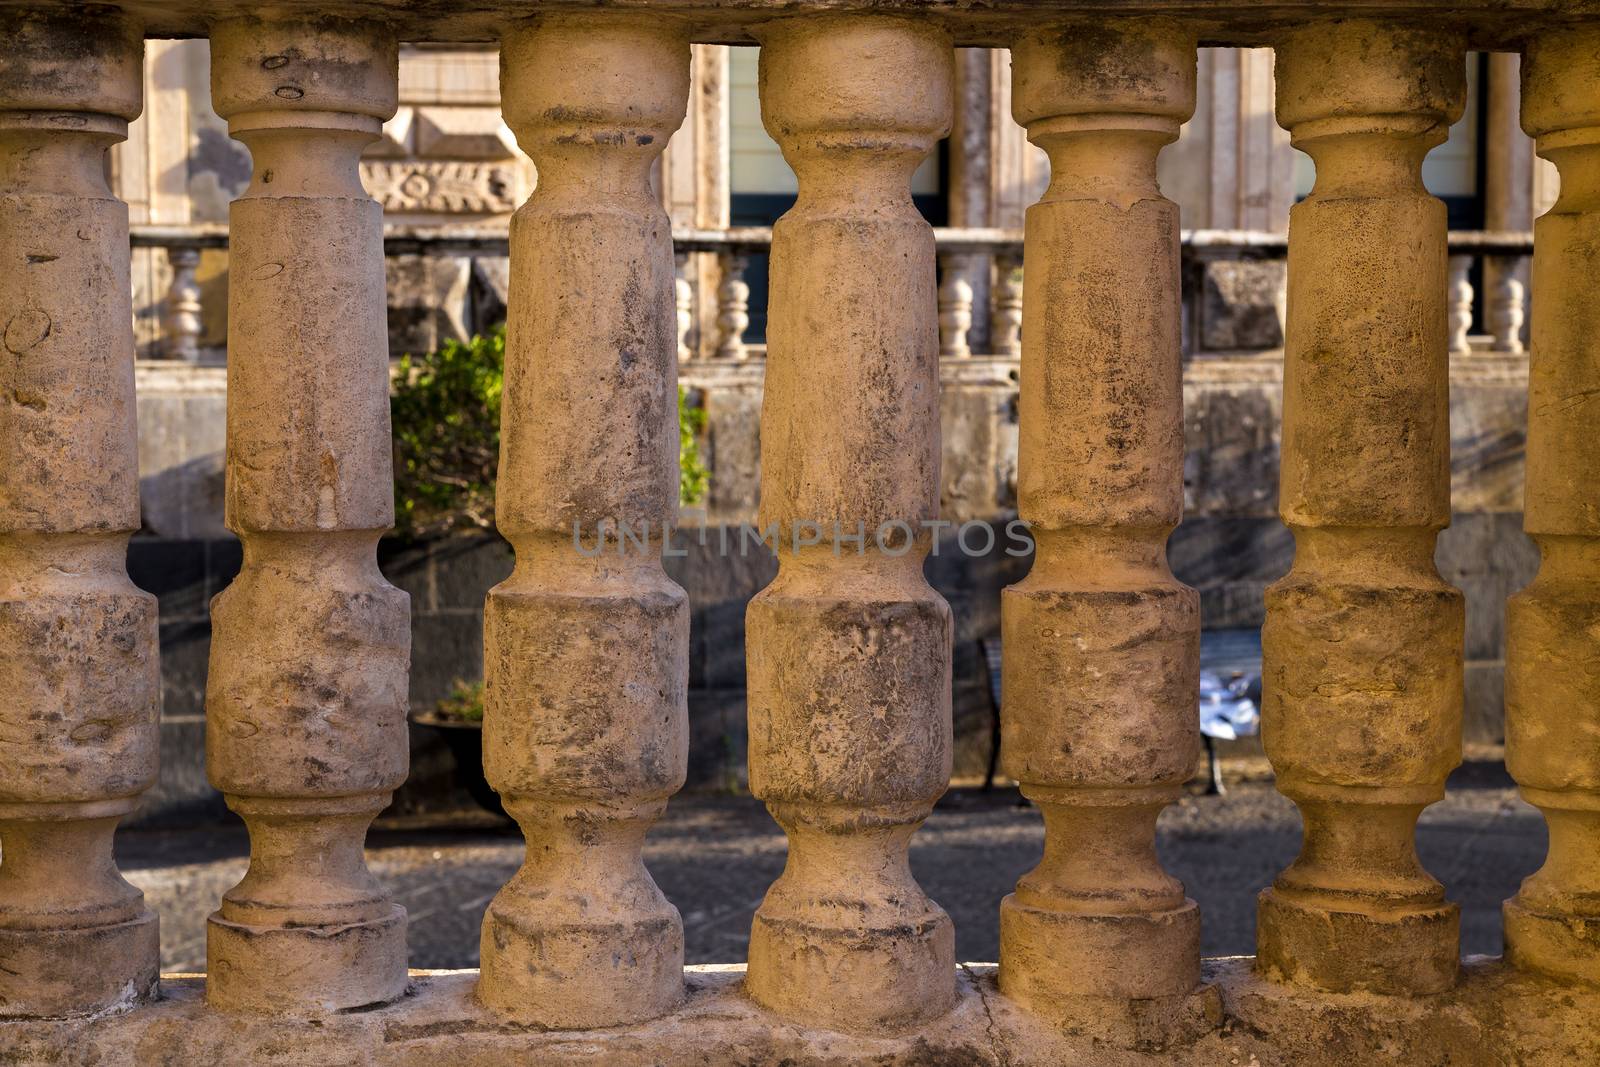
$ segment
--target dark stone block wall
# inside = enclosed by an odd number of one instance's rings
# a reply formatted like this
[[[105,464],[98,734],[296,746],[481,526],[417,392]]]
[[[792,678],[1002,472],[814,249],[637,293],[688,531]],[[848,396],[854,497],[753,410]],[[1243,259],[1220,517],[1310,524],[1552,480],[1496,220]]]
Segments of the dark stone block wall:
[[[1192,359],[1185,369],[1185,519],[1168,544],[1173,571],[1201,592],[1203,625],[1211,629],[1255,627],[1262,623],[1264,588],[1287,571],[1293,556],[1293,538],[1276,517],[1281,356],[1271,353]],[[686,555],[666,559],[667,572],[688,591],[692,608],[690,664],[691,750],[689,788],[736,788],[745,777],[744,616],[746,603],[776,572],[765,549],[721,554],[715,529],[756,520],[761,365],[727,361],[684,365],[683,382],[709,416],[703,449],[713,475],[706,546],[690,533],[681,538]],[[1469,743],[1501,742],[1504,598],[1532,579],[1538,555],[1520,529],[1521,463],[1526,390],[1526,359],[1477,354],[1452,362],[1453,524],[1440,537],[1436,558],[1442,575],[1467,593],[1465,729]],[[208,601],[237,573],[241,557],[237,541],[139,538],[132,541],[129,566],[134,582],[160,597],[164,706],[162,781],[139,817],[172,823],[217,815],[222,802],[204,781],[203,702],[209,639]],[[483,596],[512,569],[510,548],[494,535],[462,535],[422,543],[382,542],[379,563],[391,582],[411,595],[413,641],[412,708],[428,710],[458,682],[481,679]],[[1016,361],[980,358],[945,361],[941,403],[943,463],[941,510],[946,519],[1004,524],[1015,508]],[[1029,560],[1006,556],[1004,536],[981,558],[963,556],[947,534],[927,566],[928,579],[952,605],[955,631],[953,693],[957,776],[982,777],[991,766],[997,717],[982,643],[998,639],[1000,590],[1025,575]],[[455,763],[434,728],[413,726],[413,774],[396,803],[408,811],[469,802],[454,780]]]
[[[162,709],[159,781],[142,806],[126,823],[178,823],[219,818],[227,811],[221,797],[206,781],[204,762],[204,698],[210,643],[209,601],[237,575],[242,561],[241,545],[235,540],[173,540],[138,537],[129,542],[128,571],[134,584],[157,596],[162,680]]]
[[[225,809],[204,775],[204,691],[210,632],[207,604],[239,571],[238,542],[135,539],[128,563],[134,581],[160,598],[163,678],[162,769],[160,783],[136,819],[146,823],[179,823],[220,817]],[[750,597],[772,579],[777,564],[765,549],[722,557],[714,532],[705,548],[684,537],[685,556],[666,560],[668,573],[691,595],[690,705],[691,745],[689,789],[741,787],[745,779],[744,608]],[[416,711],[430,708],[460,681],[476,680],[482,673],[482,603],[488,589],[511,573],[511,548],[494,535],[462,535],[422,543],[382,542],[379,562],[388,579],[412,597],[411,704]],[[1466,731],[1468,742],[1495,743],[1502,741],[1503,599],[1532,579],[1538,556],[1515,514],[1458,514],[1435,555],[1442,574],[1467,593]],[[996,708],[981,642],[998,640],[1000,591],[1024,575],[1032,559],[1007,556],[1003,533],[987,556],[965,557],[947,537],[925,569],[931,583],[950,602],[954,618],[953,703],[957,776],[971,779],[986,774],[993,754]],[[1168,546],[1174,572],[1201,592],[1203,623],[1208,628],[1254,627],[1263,621],[1263,590],[1292,563],[1293,539],[1277,519],[1196,516],[1182,524]],[[413,776],[396,801],[404,810],[424,810],[470,803],[454,781],[454,761],[433,728],[413,726]]]

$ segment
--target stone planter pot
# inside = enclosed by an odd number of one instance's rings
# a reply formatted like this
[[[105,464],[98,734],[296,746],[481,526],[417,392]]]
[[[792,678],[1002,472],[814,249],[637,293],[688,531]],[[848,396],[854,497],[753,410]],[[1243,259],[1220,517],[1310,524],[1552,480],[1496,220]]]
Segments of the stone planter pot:
[[[455,758],[455,781],[485,810],[508,818],[498,795],[487,782],[483,768],[481,723],[466,722],[459,719],[447,718],[424,712],[412,714],[411,720],[418,725],[431,728],[437,731]]]

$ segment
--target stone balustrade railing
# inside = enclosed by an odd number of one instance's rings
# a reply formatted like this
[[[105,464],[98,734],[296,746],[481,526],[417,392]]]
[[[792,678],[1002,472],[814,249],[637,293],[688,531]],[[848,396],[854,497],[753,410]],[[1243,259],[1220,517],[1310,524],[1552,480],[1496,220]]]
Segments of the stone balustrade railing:
[[[133,0],[96,4],[0,1],[0,681],[0,1060],[24,1063],[1456,1063],[1600,1062],[1600,445],[1593,275],[1600,236],[1600,6],[1588,0],[1194,0],[612,0],[283,0]],[[396,107],[396,41],[493,38],[502,42],[504,114],[541,176],[509,231],[511,282],[498,521],[518,560],[486,605],[485,770],[527,836],[527,857],[484,916],[479,972],[407,973],[405,915],[363,864],[363,831],[405,774],[406,598],[379,575],[373,546],[392,520],[381,210],[360,187],[356,158]],[[1288,236],[1281,512],[1297,539],[1294,569],[1268,594],[1263,738],[1279,784],[1304,817],[1303,851],[1262,895],[1254,960],[1201,961],[1201,914],[1154,854],[1154,824],[1194,766],[1199,611],[1164,556],[1182,501],[1180,228],[1154,162],[1193,111],[1199,43],[1275,47],[1279,119],[1319,169]],[[691,42],[760,42],[762,118],[799,176],[799,201],[773,229],[762,441],[762,526],[776,529],[778,575],[748,609],[751,786],[790,837],[788,864],[757,910],[746,968],[684,969],[681,920],[641,862],[644,835],[685,777],[688,608],[651,548],[575,552],[573,530],[663,531],[676,513],[673,393],[681,348],[673,237],[648,173],[685,114]],[[245,546],[242,574],[216,599],[207,709],[209,776],[251,831],[250,867],[210,916],[205,977],[157,978],[158,919],[115,869],[112,832],[157,775],[156,600],[129,583],[122,557],[138,521],[126,210],[108,190],[104,156],[141,109],[143,38],[209,35],[214,104],[254,161],[231,217],[226,518]],[[997,907],[999,966],[957,964],[950,918],[917,886],[906,846],[946,786],[951,764],[950,608],[922,576],[938,506],[940,352],[960,354],[961,293],[910,198],[910,174],[950,127],[954,45],[1013,48],[1015,115],[1051,159],[1052,183],[1026,219],[1023,278],[1004,249],[1002,307],[1021,316],[1019,509],[1038,546],[1031,574],[1004,594],[1003,765],[1045,814],[1044,858]],[[1526,521],[1544,565],[1508,608],[1507,763],[1550,827],[1549,859],[1505,907],[1505,958],[1460,960],[1457,907],[1415,856],[1414,824],[1461,758],[1462,604],[1433,566],[1434,536],[1450,520],[1447,404],[1452,282],[1444,209],[1420,184],[1420,161],[1464,108],[1466,47],[1524,53],[1523,123],[1562,172],[1562,196],[1535,229]],[[725,330],[739,333],[738,286],[725,284]],[[186,286],[171,321],[194,315]]]
[[[1013,359],[1021,356],[1023,241],[1021,232],[978,228],[934,228],[939,261],[938,315],[941,357],[969,357],[977,353]],[[1482,348],[1511,354],[1523,351],[1527,296],[1524,279],[1532,234],[1452,230],[1448,235],[1450,350],[1459,354]],[[697,358],[697,347],[690,342],[696,299],[713,300],[719,329],[712,358],[742,361],[765,350],[747,340],[751,293],[745,274],[751,256],[770,253],[773,231],[765,226],[716,230],[674,230],[676,322],[680,361]],[[162,249],[171,267],[171,284],[163,305],[160,352],[165,357],[192,361],[200,357],[203,309],[194,273],[202,250],[228,247],[226,225],[145,225],[131,226],[132,247]],[[1213,333],[1198,326],[1214,263],[1282,262],[1288,251],[1287,236],[1270,232],[1200,230],[1181,232],[1185,353],[1214,350]],[[445,227],[389,226],[385,232],[385,255],[507,255],[509,231],[498,227]],[[1279,330],[1219,346],[1228,351],[1281,348],[1282,285],[1252,295],[1257,302],[1243,313],[1274,318]],[[722,280],[715,290],[697,296],[684,268],[688,255],[705,252],[718,257]],[[975,270],[987,273],[991,295],[986,347],[973,345]],[[1477,274],[1494,279],[1488,302],[1482,302],[1472,281]]]

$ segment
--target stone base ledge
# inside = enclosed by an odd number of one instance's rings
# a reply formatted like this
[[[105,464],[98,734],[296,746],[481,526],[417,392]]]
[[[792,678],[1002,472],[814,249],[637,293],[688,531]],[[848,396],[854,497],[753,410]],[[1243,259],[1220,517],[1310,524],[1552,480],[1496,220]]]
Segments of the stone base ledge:
[[[962,965],[956,1006],[948,1015],[914,1032],[894,1038],[868,1038],[794,1027],[763,1011],[741,993],[742,966],[689,967],[685,1002],[675,1014],[641,1025],[597,1031],[559,1032],[502,1023],[476,1004],[471,995],[477,972],[415,972],[407,996],[389,1006],[306,1021],[224,1015],[205,1006],[200,976],[167,976],[159,1002],[116,1016],[61,1021],[0,1023],[0,1063],[140,1067],[153,1064],[392,1065],[399,1067],[487,1067],[520,1062],[548,1067],[653,1067],[688,1064],[716,1067],[980,1067],[1140,1067],[1159,1064],[1342,1067],[1371,1063],[1482,1065],[1518,1064],[1522,1067],[1600,1063],[1600,990],[1554,984],[1513,972],[1496,959],[1470,960],[1457,987],[1447,994],[1413,999],[1364,995],[1316,995],[1263,981],[1252,974],[1250,958],[1207,960],[1202,986],[1174,1011],[1106,1003],[1072,1014],[1081,1021],[1052,1026],[1012,1005],[995,987],[993,965]]]

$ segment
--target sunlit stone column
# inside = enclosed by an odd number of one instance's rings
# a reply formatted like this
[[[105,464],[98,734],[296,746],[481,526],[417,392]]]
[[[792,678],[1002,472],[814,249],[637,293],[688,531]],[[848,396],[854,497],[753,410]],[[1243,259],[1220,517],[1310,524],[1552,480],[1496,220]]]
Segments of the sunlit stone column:
[[[117,870],[111,853],[114,828],[156,778],[159,704],[156,600],[130,584],[124,564],[129,534],[139,526],[127,210],[106,184],[106,155],[141,109],[142,34],[123,20],[50,22],[0,15],[0,850],[0,1018],[92,1012],[134,1003],[155,993],[158,959],[157,919]]]
[[[1271,977],[1332,992],[1429,993],[1450,987],[1457,973],[1459,912],[1415,857],[1413,828],[1421,809],[1439,799],[1461,752],[1463,600],[1433,567],[1435,536],[1450,520],[1446,211],[1420,183],[1421,160],[1463,110],[1465,72],[1461,42],[1442,29],[1410,30],[1358,20],[1294,31],[1278,46],[1278,119],[1317,164],[1316,188],[1291,214],[1280,511],[1297,538],[1294,568],[1268,591],[1264,647],[1263,739],[1281,791],[1298,805],[1305,826],[1301,854],[1259,898],[1257,968]]]
[[[844,16],[797,19],[761,27],[760,89],[764,122],[800,179],[798,201],[773,229],[765,396],[761,422],[762,488],[760,523],[780,528],[779,574],[751,603],[747,614],[750,786],[789,835],[788,865],[755,914],[746,988],[759,1002],[796,1021],[845,1030],[883,1030],[909,1026],[947,1010],[954,991],[953,929],[946,913],[926,897],[908,870],[908,841],[947,786],[951,766],[950,611],[922,576],[930,539],[922,523],[937,516],[939,475],[938,342],[934,237],[910,200],[909,176],[951,124],[953,51],[942,31],[924,21]],[[835,523],[845,536],[865,530],[864,543],[834,541]]]
[[[511,286],[497,524],[516,549],[516,570],[488,596],[485,626],[486,697],[484,747],[487,776],[528,839],[524,866],[491,902],[482,927],[479,1000],[507,1017],[552,1028],[609,1026],[663,1014],[682,998],[682,920],[642,865],[642,838],[686,777],[688,608],[685,593],[665,576],[658,554],[678,504],[674,266],[669,220],[649,187],[649,169],[685,116],[689,79],[688,40],[669,24],[646,18],[572,16],[546,19],[505,36],[502,54],[502,98],[508,122],[539,169],[539,187],[512,219]],[[593,555],[603,522],[617,524],[603,553]]]
[[[1188,993],[1199,981],[1199,909],[1159,864],[1154,848],[1156,818],[1193,772],[1198,755],[1199,596],[1171,575],[1165,541],[1182,516],[1183,431],[1180,336],[1179,211],[1156,186],[1156,159],[1194,109],[1196,53],[1193,35],[1154,20],[1111,27],[1072,24],[1030,33],[1013,47],[1013,107],[1017,120],[1050,156],[1051,185],[1027,214],[1018,485],[1020,514],[1029,524],[1038,549],[1029,576],[1003,594],[1003,765],[1046,818],[1045,857],[1001,904],[1000,987],[1007,995],[1035,1011],[1054,1012],[1073,996],[1155,997]]]
[[[226,1009],[294,1013],[352,1009],[393,999],[406,988],[405,914],[364,866],[362,847],[367,826],[404,779],[407,767],[408,597],[382,579],[374,546],[393,520],[381,208],[361,188],[356,160],[396,106],[397,47],[386,31],[358,24],[239,21],[218,24],[212,35],[212,94],[215,107],[253,156],[252,183],[231,209],[226,521],[244,542],[243,570],[212,605],[213,634],[207,696],[208,775],[251,830],[251,864],[207,924],[208,1001]]]
[[[1553,34],[1531,44],[1523,66],[1523,124],[1541,154],[1560,168],[1560,196],[1550,211],[1535,222],[1534,287],[1524,527],[1541,548],[1541,567],[1533,583],[1509,601],[1507,616],[1506,730],[1508,768],[1528,802],[1540,808],[1549,824],[1549,849],[1545,863],[1504,906],[1506,957],[1517,966],[1563,978],[1600,982],[1600,305],[1595,302],[1594,281],[1600,274],[1600,29]]]

